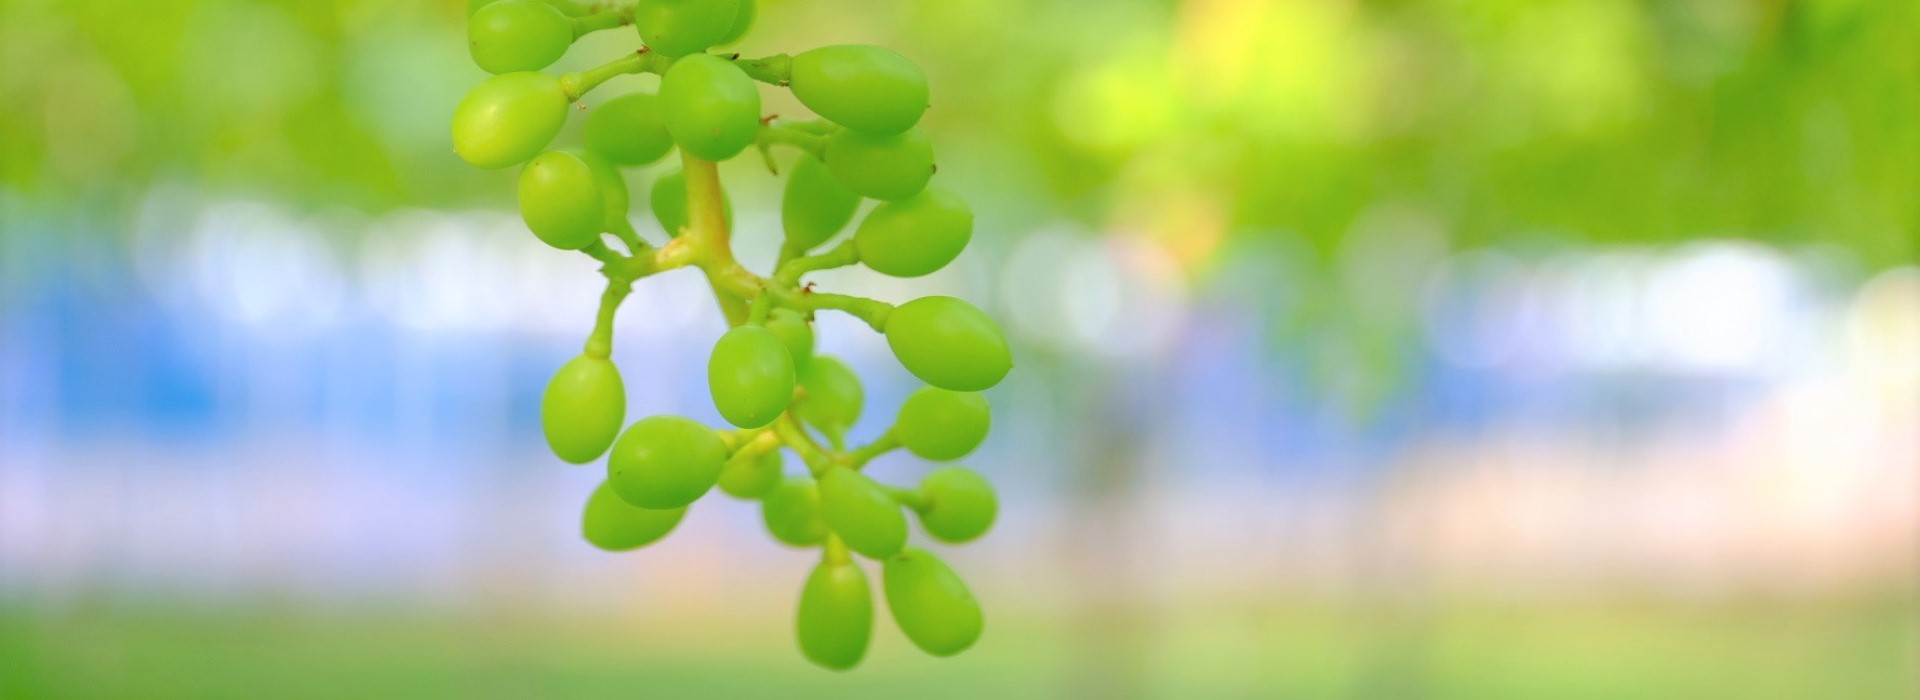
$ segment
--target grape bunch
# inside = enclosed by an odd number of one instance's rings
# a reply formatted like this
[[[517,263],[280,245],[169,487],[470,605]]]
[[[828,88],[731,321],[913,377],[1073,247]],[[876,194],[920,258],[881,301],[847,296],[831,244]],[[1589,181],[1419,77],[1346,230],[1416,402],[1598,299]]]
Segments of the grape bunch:
[[[880,562],[882,591],[893,619],[912,644],[937,657],[957,654],[975,643],[983,627],[982,610],[961,578],[940,557],[908,543],[908,509],[931,539],[957,544],[981,537],[998,513],[995,492],[978,473],[959,466],[937,467],[911,488],[882,484],[860,470],[876,456],[899,448],[938,463],[961,459],[982,443],[989,429],[989,403],[979,392],[997,385],[1013,366],[1008,345],[994,320],[961,298],[928,295],[899,305],[816,290],[803,279],[811,272],[861,264],[883,275],[917,278],[952,263],[971,239],[974,217],[965,200],[936,183],[933,145],[918,124],[929,103],[928,81],[916,65],[896,52],[870,45],[839,45],[751,59],[713,49],[738,41],[752,25],[755,0],[638,0],[586,3],[576,0],[483,0],[469,5],[469,44],[474,62],[492,75],[467,93],[452,117],[452,140],[458,156],[483,170],[518,166],[518,205],[528,229],[546,245],[595,257],[607,282],[584,352],[561,366],[544,391],[541,412],[544,435],[555,456],[578,465],[607,456],[607,478],[588,497],[582,522],[585,540],[605,550],[628,551],[661,540],[714,486],[732,497],[759,501],[766,528],[781,544],[822,550],[822,559],[800,587],[797,639],[805,658],[830,669],[850,669],[864,657],[873,628],[873,595],[855,554]],[[713,428],[686,417],[655,414],[627,425],[624,380],[610,359],[615,311],[640,278],[682,267],[703,272],[730,326],[713,346],[706,370],[713,404],[730,427]],[[927,385],[910,395],[887,431],[851,448],[846,434],[862,412],[863,386],[844,362],[815,350],[814,313],[824,310],[849,314],[881,333],[903,367]],[[732,213],[715,165],[754,148],[776,176],[775,146],[800,151],[787,173],[781,209],[784,238],[771,274],[758,275],[736,262],[730,244]],[[542,73],[584,33],[632,25],[644,45],[601,66],[558,76]],[[628,218],[631,203],[623,169],[652,165],[678,151],[679,168],[654,179],[648,204],[669,238],[657,244],[641,237]],[[584,118],[581,147],[553,146],[572,105],[612,77],[658,73],[658,89],[601,100]],[[758,82],[789,89],[819,119],[790,121],[762,115]],[[844,241],[827,246],[852,223],[865,198],[877,200]],[[782,452],[795,455],[805,472],[786,474]]]

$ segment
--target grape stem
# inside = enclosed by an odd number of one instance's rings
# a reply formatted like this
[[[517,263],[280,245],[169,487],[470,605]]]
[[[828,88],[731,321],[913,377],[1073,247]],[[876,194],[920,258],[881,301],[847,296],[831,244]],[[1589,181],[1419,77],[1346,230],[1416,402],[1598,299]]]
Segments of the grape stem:
[[[838,566],[851,564],[852,561],[849,550],[837,534],[829,532],[823,546],[823,561],[828,564]]]
[[[616,277],[609,277],[607,287],[602,295],[594,326],[583,351],[589,356],[601,359],[609,357],[612,347],[612,335],[615,315],[619,306],[631,291],[631,280]]]
[[[630,5],[604,8],[611,11],[600,11],[602,8],[595,8],[591,13],[571,18],[575,40],[591,32],[623,26],[633,23],[634,8]]]
[[[767,123],[761,126],[756,135],[756,145],[764,154],[769,153],[772,146],[782,144],[798,148],[809,153],[816,158],[824,159],[827,140],[831,132],[821,133],[814,129],[800,128],[796,125]]]
[[[890,429],[870,443],[840,455],[840,462],[851,468],[859,469],[875,457],[898,448],[900,444],[894,432]]]
[[[771,428],[781,441],[796,453],[809,468],[809,472],[818,477],[834,464],[834,458],[810,436],[806,434],[796,415],[790,409],[776,420]]]
[[[847,240],[826,253],[790,259],[781,264],[774,277],[773,284],[783,287],[797,286],[804,275],[811,272],[848,266],[859,263],[860,259],[858,249],[853,240]]]
[[[562,90],[569,102],[577,101],[588,92],[610,79],[622,74],[653,73],[663,74],[672,63],[672,59],[643,48],[634,53],[623,56],[607,63],[586,70],[564,74],[559,79]]]
[[[926,494],[917,489],[891,486],[882,484],[882,488],[896,501],[907,507],[923,513],[931,504]]]
[[[790,86],[791,74],[791,58],[788,54],[783,53],[754,59],[740,59],[736,53],[733,57],[736,65],[751,78],[758,81],[782,87]]]

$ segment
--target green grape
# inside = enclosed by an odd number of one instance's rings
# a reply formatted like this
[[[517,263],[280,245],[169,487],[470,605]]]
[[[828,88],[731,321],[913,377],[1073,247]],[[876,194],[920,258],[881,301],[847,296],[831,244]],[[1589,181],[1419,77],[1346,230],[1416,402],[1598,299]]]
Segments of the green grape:
[[[603,232],[615,231],[625,227],[630,204],[630,194],[624,177],[619,168],[604,157],[591,151],[580,151],[576,153],[588,165],[592,172],[603,203],[604,218],[599,230]]]
[[[589,113],[585,121],[583,137],[587,149],[600,154],[617,165],[634,166],[649,164],[663,158],[674,144],[664,125],[663,106],[655,94],[638,92],[620,96],[607,101]]]
[[[695,501],[715,484],[728,454],[725,443],[708,427],[688,418],[662,415],[645,418],[630,426],[615,444],[608,463],[609,480],[622,499],[641,508],[665,509],[683,507]]]
[[[468,30],[470,53],[477,66],[490,73],[498,74],[519,71],[537,71],[550,65],[563,55],[575,39],[572,20],[552,6],[538,0],[499,0],[471,12],[468,22]]]
[[[467,15],[470,17],[481,8],[494,3],[502,1],[500,0],[468,0],[467,7]]]
[[[686,182],[683,172],[677,170],[657,179],[652,187],[650,197],[653,212],[667,234],[676,237],[687,227],[690,221],[687,210],[688,198],[686,192]],[[724,192],[722,196],[723,212],[723,224],[729,229],[733,216],[729,197]]]
[[[754,457],[746,458],[736,455],[724,465],[717,484],[726,493],[737,498],[757,499],[766,495],[779,485],[782,475],[782,462],[779,450],[773,449]]]
[[[567,462],[578,464],[589,462],[604,454],[618,436],[624,420],[626,401],[622,379],[614,364],[605,358],[582,354],[565,363],[548,383],[542,398],[542,425],[547,442],[555,455]]]
[[[829,468],[819,479],[819,494],[823,515],[830,530],[839,535],[850,549],[875,559],[883,559],[900,551],[907,539],[907,523],[900,505],[878,482],[851,468],[835,466]]]
[[[769,424],[783,413],[792,399],[796,378],[791,355],[779,337],[762,326],[742,325],[732,329],[722,336],[713,348],[708,365],[709,388],[716,407],[725,419],[741,428],[760,428]]]
[[[649,49],[667,56],[679,57],[702,51],[725,40],[733,29],[740,10],[740,0],[638,0],[633,9],[636,29]]]
[[[898,413],[893,433],[903,446],[917,456],[934,461],[946,461],[960,458],[973,451],[986,438],[990,422],[990,410],[986,399],[977,393],[952,391],[930,386],[918,390],[908,398]]]
[[[791,309],[779,308],[771,311],[764,326],[778,337],[788,350],[793,362],[797,376],[804,377],[813,357],[815,342],[814,332],[808,320],[800,313]]]
[[[795,406],[797,416],[837,439],[844,434],[857,420],[863,408],[864,392],[856,374],[836,357],[817,353],[809,364],[808,372],[800,378],[807,396]]]
[[[457,106],[452,123],[452,137],[456,153],[469,164],[484,169],[498,169],[526,162],[541,152],[559,131],[566,118],[569,101],[556,78],[537,72],[513,72],[490,77],[467,94]]]
[[[829,137],[825,151],[825,161],[834,177],[850,190],[863,196],[886,200],[902,200],[919,193],[927,186],[934,169],[934,156],[931,141],[923,131],[916,128],[897,134],[878,134],[845,128]]]
[[[785,187],[782,203],[782,220],[787,243],[796,254],[807,252],[830,239],[846,226],[859,206],[861,197],[835,179],[825,164],[813,155],[803,153],[794,164]]]
[[[873,612],[872,598],[865,573],[852,562],[832,563],[823,561],[815,567],[804,585],[797,612],[797,637],[803,654],[816,664],[834,670],[845,670],[857,665],[864,655],[871,636]]]
[[[715,43],[716,46],[726,46],[738,42],[752,27],[757,14],[755,0],[738,0],[739,7],[732,24],[725,36]]]
[[[662,78],[659,94],[664,108],[664,121],[675,142],[688,153],[707,160],[722,161],[733,157],[753,143],[760,125],[760,97],[752,79],[729,60],[706,54],[694,54],[677,59]]]
[[[921,482],[919,491],[924,499],[924,507],[918,511],[924,528],[931,537],[950,543],[960,543],[970,541],[985,533],[992,525],[997,515],[997,499],[991,485],[975,471],[956,466],[945,466],[930,472]]]
[[[964,651],[978,639],[983,627],[983,617],[977,602],[959,576],[941,560],[921,549],[908,547],[883,563],[883,586],[890,611],[900,629],[915,645],[931,655],[945,657]]]
[[[929,105],[929,87],[924,73],[908,59],[889,49],[868,45],[838,45],[816,48],[792,57],[790,84],[794,96],[810,109],[824,118],[848,127],[878,134],[897,134],[915,126]]]
[[[771,491],[762,498],[762,513],[767,529],[778,540],[786,544],[799,547],[817,546],[824,541],[828,531],[820,511],[820,498],[816,484],[811,478],[795,476],[785,478]]]
[[[888,343],[898,360],[913,374],[930,385],[955,391],[981,391],[996,385],[1012,368],[1012,359],[1006,340],[995,323],[971,304],[953,297],[928,296],[897,306],[889,315],[884,328]]]
[[[970,241],[973,225],[973,215],[966,203],[955,194],[937,187],[929,187],[919,194],[904,200],[882,203],[871,211],[856,230],[854,239],[862,262],[875,271],[898,277],[917,277],[939,270],[957,257]]]
[[[601,187],[591,166],[577,154],[563,151],[549,151],[530,161],[519,176],[518,194],[522,217],[528,227],[540,240],[554,247],[567,250],[580,249],[595,241],[605,228],[607,209]]]
[[[630,505],[619,496],[609,482],[602,482],[590,496],[583,514],[583,535],[588,542],[599,548],[611,551],[621,551],[635,549],[655,542],[669,534],[682,519],[686,511],[685,507],[666,509],[646,509]]]

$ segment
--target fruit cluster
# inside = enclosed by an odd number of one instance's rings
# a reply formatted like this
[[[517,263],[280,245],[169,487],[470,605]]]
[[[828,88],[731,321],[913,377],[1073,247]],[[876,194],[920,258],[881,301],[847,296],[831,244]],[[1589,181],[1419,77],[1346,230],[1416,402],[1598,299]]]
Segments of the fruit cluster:
[[[908,544],[908,509],[933,539],[957,544],[982,536],[998,512],[994,491],[978,473],[953,465],[933,470],[913,489],[883,485],[860,471],[871,458],[899,447],[928,460],[951,461],[973,452],[989,431],[989,406],[979,392],[996,385],[1012,368],[1011,352],[994,321],[957,297],[929,296],[896,306],[870,299],[814,291],[802,278],[812,271],[861,264],[890,277],[924,276],[954,261],[971,238],[974,217],[964,200],[933,183],[934,148],[918,124],[928,105],[928,83],[916,64],[876,45],[842,45],[754,59],[708,51],[743,37],[754,16],[754,0],[662,0],[585,4],[572,0],[485,0],[469,5],[469,41],[474,62],[493,75],[471,90],[453,113],[452,136],[457,155],[480,169],[520,166],[517,202],[529,230],[553,248],[581,251],[599,260],[608,283],[583,353],[560,368],[542,396],[542,423],[553,453],[571,464],[607,457],[607,479],[589,496],[582,524],[586,540],[608,550],[631,550],[659,540],[712,488],[760,503],[767,529],[780,543],[823,549],[822,560],[803,584],[796,615],[799,646],[808,660],[832,669],[851,668],[866,654],[874,608],[866,575],[851,553],[880,561],[886,604],[904,635],[930,655],[953,655],[972,645],[982,630],[982,611],[961,579],[940,558]],[[635,280],[679,267],[704,271],[731,327],[713,346],[706,373],[714,406],[733,429],[715,429],[685,417],[656,415],[625,425],[625,386],[610,356],[614,314]],[[845,435],[863,409],[862,384],[843,362],[816,352],[812,315],[821,309],[849,313],[881,333],[903,366],[928,385],[911,395],[888,430],[864,445],[848,448]],[[784,241],[772,274],[760,276],[737,264],[730,247],[731,213],[715,165],[755,148],[775,174],[774,145],[802,152],[788,171],[782,206]],[[584,32],[634,25],[645,46],[602,66],[556,77],[543,73]],[[670,239],[657,245],[642,238],[628,220],[629,192],[621,168],[649,165],[678,149],[681,169],[655,179],[649,204]],[[658,92],[636,92],[603,101],[585,117],[582,148],[549,150],[573,103],[614,76],[659,73]],[[757,82],[786,87],[821,119],[789,122],[762,116]],[[865,198],[877,200],[846,241],[816,253],[851,223]],[[798,456],[806,473],[784,474],[782,450]]]

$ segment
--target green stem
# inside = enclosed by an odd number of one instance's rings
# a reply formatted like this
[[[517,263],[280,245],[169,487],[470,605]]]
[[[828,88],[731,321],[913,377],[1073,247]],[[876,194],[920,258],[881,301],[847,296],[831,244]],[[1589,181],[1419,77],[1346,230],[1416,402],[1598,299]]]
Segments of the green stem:
[[[764,151],[777,144],[783,144],[802,149],[817,158],[824,158],[827,140],[827,135],[792,127],[786,124],[766,124],[761,126],[756,136],[756,144]]]
[[[735,64],[752,79],[778,86],[785,87],[790,85],[791,71],[791,56],[783,53],[755,59],[735,59]]]
[[[892,486],[882,484],[882,486],[894,500],[916,511],[925,511],[930,504],[925,494],[918,490]]]
[[[585,346],[585,353],[592,357],[603,359],[609,357],[612,347],[612,338],[615,315],[619,306],[631,290],[631,281],[623,278],[610,277],[599,306],[594,327]]]
[[[611,233],[620,239],[631,255],[637,256],[651,254],[653,250],[652,246],[639,236],[637,231],[625,216],[620,216]]]
[[[697,263],[705,270],[716,298],[730,326],[738,326],[747,320],[747,308],[745,300],[753,295],[741,293],[734,278],[742,273],[752,277],[734,261],[725,220],[725,207],[716,163],[682,151],[683,174],[686,178],[689,216],[688,231],[682,238],[692,237],[692,243],[703,258]]]
[[[823,547],[823,560],[830,565],[850,565],[852,561],[849,550],[837,534],[829,532]]]
[[[582,71],[564,74],[559,79],[563,91],[569,102],[576,101],[597,86],[618,75],[650,72],[663,74],[673,59],[644,49],[633,54],[626,55],[602,65]]]
[[[833,458],[804,431],[794,413],[788,411],[775,421],[771,428],[781,441],[795,451],[808,466],[810,473],[817,477],[821,475],[833,465]]]
[[[797,285],[805,274],[816,271],[853,265],[860,262],[859,252],[853,240],[847,240],[826,253],[790,259],[780,265],[772,283],[782,287],[792,287]],[[783,243],[783,254],[789,249]]]
[[[890,304],[870,299],[845,295],[792,290],[775,286],[771,288],[777,302],[782,306],[805,312],[829,309],[845,312],[867,323],[874,331],[884,333],[886,321],[894,307]]]
[[[614,28],[630,24],[633,20],[633,8],[629,6],[614,8],[605,8],[611,11],[599,11],[598,7],[593,12],[572,18],[573,31],[575,39],[595,31]]]
[[[900,443],[894,433],[890,429],[872,442],[845,453],[843,463],[852,468],[859,469],[872,459],[880,455],[900,447]]]

